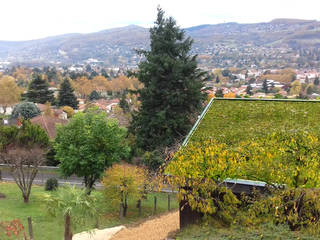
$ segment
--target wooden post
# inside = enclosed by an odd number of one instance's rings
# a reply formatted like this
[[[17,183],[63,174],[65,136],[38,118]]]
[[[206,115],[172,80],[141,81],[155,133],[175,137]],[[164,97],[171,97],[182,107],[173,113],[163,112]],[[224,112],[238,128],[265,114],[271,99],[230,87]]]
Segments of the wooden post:
[[[158,197],[154,196],[154,214],[156,214],[157,208],[157,198]]]
[[[137,204],[138,212],[138,216],[141,217],[141,199],[139,199]]]
[[[170,194],[168,194],[168,211],[170,211]]]
[[[96,218],[95,228],[99,228],[99,217]]]
[[[123,207],[123,204],[121,201],[120,206],[120,220],[122,220],[123,216],[123,212],[124,214],[123,209],[124,211]]]
[[[33,234],[32,221],[31,217],[28,217],[28,226],[29,232],[30,240],[33,240],[34,239]]]

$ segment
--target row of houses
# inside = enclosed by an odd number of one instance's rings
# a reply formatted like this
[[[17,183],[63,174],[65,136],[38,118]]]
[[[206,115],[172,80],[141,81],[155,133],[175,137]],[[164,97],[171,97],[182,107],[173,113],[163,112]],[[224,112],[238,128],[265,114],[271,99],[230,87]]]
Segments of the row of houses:
[[[47,111],[47,106],[43,104],[36,104],[39,109],[41,114],[29,120],[34,124],[36,124],[42,127],[47,133],[50,138],[55,138],[56,134],[56,128],[57,124],[66,125],[69,121],[67,113],[60,108],[51,107],[52,113],[51,115],[45,114],[46,109]],[[90,106],[97,106],[101,110],[106,112],[112,118],[116,118],[112,113],[115,107],[119,104],[120,100],[118,99],[107,100],[103,99],[99,99],[90,103]],[[19,125],[19,119],[4,119],[1,124],[8,125]],[[0,107],[0,113],[4,114],[4,111],[6,115],[11,115],[13,110],[14,106],[6,107],[6,112],[3,107]],[[88,106],[84,101],[80,99],[79,110],[74,111],[84,111]]]

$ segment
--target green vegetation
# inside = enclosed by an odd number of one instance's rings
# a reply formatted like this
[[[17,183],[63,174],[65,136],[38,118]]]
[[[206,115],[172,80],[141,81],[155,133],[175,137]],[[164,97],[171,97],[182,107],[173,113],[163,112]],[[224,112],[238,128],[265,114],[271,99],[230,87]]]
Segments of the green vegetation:
[[[143,168],[137,166],[126,164],[114,164],[111,168],[107,169],[105,175],[102,180],[102,184],[104,185],[104,195],[107,201],[114,205],[116,209],[121,203],[123,208],[123,216],[125,217],[127,212],[129,199],[141,200],[146,196],[146,188],[149,181],[148,176],[148,172]]]
[[[311,231],[315,236],[319,236],[320,207],[318,203],[320,180],[319,174],[320,168],[320,136],[318,119],[320,111],[318,102],[276,101],[217,100],[213,103],[186,147],[180,149],[169,164],[166,170],[173,177],[169,178],[172,185],[185,186],[179,190],[178,199],[186,200],[192,209],[201,212],[221,225],[234,228],[241,226],[259,229],[260,225],[264,223],[277,225],[282,224],[288,225],[292,231]],[[262,181],[266,183],[268,188],[268,194],[261,194],[254,192],[252,196],[237,196],[223,185],[219,184],[229,178]]]
[[[34,237],[36,239],[54,240],[63,239],[64,223],[64,219],[47,215],[46,204],[43,202],[44,186],[33,186],[29,204],[25,204],[21,201],[18,187],[13,183],[0,182],[0,192],[5,194],[8,197],[4,199],[0,199],[0,212],[1,220],[6,221],[17,219],[21,220],[25,227],[27,227],[27,217],[31,216],[33,221]],[[123,224],[131,224],[143,219],[153,214],[153,197],[157,196],[158,202],[157,200],[158,208],[157,213],[162,213],[167,211],[167,194],[157,193],[150,193],[147,199],[142,200],[142,215],[140,218],[136,206],[137,202],[129,199],[127,217],[120,221],[118,208],[112,207],[109,202],[103,200],[98,203],[102,215],[99,220],[99,229],[111,227]],[[96,220],[92,218],[91,222],[86,225],[77,227],[74,233],[75,233],[95,228]],[[172,195],[171,207],[176,209],[178,206],[177,201],[172,201],[176,197]],[[98,196],[102,196],[101,191],[95,191],[91,194]]]
[[[61,84],[58,97],[58,105],[61,106],[68,106],[73,108],[74,109],[78,109],[78,102],[77,98],[74,93],[74,90],[71,85],[68,79],[69,78],[65,78],[63,82]]]
[[[205,73],[198,68],[196,57],[190,54],[193,41],[189,37],[185,38],[185,32],[177,26],[176,22],[172,17],[166,18],[162,9],[158,7],[158,12],[155,26],[150,29],[150,50],[137,51],[146,59],[138,65],[138,71],[132,74],[144,84],[144,88],[137,90],[141,104],[138,112],[133,115],[133,120],[131,126],[132,132],[136,134],[137,146],[149,151],[172,145],[180,138],[187,134],[192,125],[194,117],[201,108],[202,101],[206,99],[205,95],[201,90]]]
[[[63,175],[68,177],[74,174],[79,177],[83,177],[85,185],[88,189],[89,194],[96,180],[100,179],[106,167],[110,167],[113,163],[124,159],[128,156],[129,150],[125,140],[126,129],[119,127],[116,121],[108,118],[105,112],[99,112],[97,109],[93,108],[84,113],[78,111],[67,125],[58,127],[54,146],[56,153],[55,159],[60,161],[59,167]]]
[[[11,118],[15,119],[19,117],[23,117],[25,119],[30,119],[37,116],[41,113],[38,107],[32,102],[21,102],[15,106],[12,113]]]
[[[213,138],[222,143],[231,144],[235,144],[245,140],[252,140],[263,137],[272,132],[293,130],[297,129],[302,130],[307,130],[316,135],[320,135],[320,131],[318,119],[320,119],[320,102],[304,102],[282,101],[267,101],[235,100],[221,100],[215,99],[206,115],[189,141],[195,142],[209,138]]]
[[[45,183],[45,190],[48,191],[53,191],[58,189],[59,183],[58,185],[58,180],[55,178],[49,178]]]
[[[49,143],[49,138],[46,132],[39,125],[33,125],[29,120],[22,120],[22,127],[12,126],[0,126],[0,159],[9,166],[10,172],[11,175],[20,189],[25,203],[28,203],[32,185],[35,178],[38,172],[38,168],[44,163],[44,155],[47,150]]]
[[[87,222],[90,223],[90,220],[98,217],[98,212],[97,199],[92,195],[88,195],[86,189],[78,189],[74,186],[65,186],[67,187],[59,188],[54,194],[48,194],[44,195],[44,199],[46,203],[47,210],[51,216],[58,217],[65,219],[65,223],[64,240],[72,240],[73,234],[73,230],[79,225],[83,225]]]
[[[26,97],[29,102],[39,103],[43,104],[47,102],[53,102],[54,98],[53,93],[50,89],[49,91],[49,85],[42,75],[38,74],[34,74],[32,77],[32,80],[28,88],[28,90],[26,94]]]
[[[303,240],[319,239],[305,232],[294,232],[290,231],[288,226],[284,225],[280,225],[276,226],[272,224],[268,224],[264,223],[258,227],[250,228],[239,226],[226,227],[222,227],[217,224],[213,225],[197,225],[189,226],[185,229],[184,229],[175,236],[177,240],[228,240],[262,240],[260,239],[269,240],[294,240],[298,239]]]

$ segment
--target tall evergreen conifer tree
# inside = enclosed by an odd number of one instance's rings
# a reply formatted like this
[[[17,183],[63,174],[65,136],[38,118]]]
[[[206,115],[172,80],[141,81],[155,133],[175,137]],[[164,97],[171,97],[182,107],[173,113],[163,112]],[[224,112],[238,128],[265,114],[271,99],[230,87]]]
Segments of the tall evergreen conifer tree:
[[[43,104],[47,102],[51,102],[54,100],[53,91],[49,90],[49,85],[47,81],[39,74],[35,74],[34,73],[33,78],[28,88],[28,90],[26,94],[26,97],[27,101],[36,103],[40,103]]]
[[[78,102],[77,98],[74,93],[74,90],[71,85],[68,79],[66,77],[63,82],[61,84],[58,97],[58,105],[61,106],[69,106],[73,108],[74,109],[78,109]]]
[[[177,26],[176,21],[171,17],[165,18],[163,9],[158,8],[157,20],[154,27],[150,29],[150,37],[151,43],[149,51],[137,51],[146,59],[139,64],[139,70],[132,74],[136,77],[144,84],[144,88],[137,91],[141,105],[139,111],[133,115],[133,120],[131,124],[131,131],[136,134],[137,145],[146,150],[153,150],[160,147],[169,146],[174,143],[177,139],[182,139],[189,131],[193,123],[194,116],[199,113],[202,106],[202,101],[206,98],[206,94],[202,93],[201,90],[206,73],[202,71],[197,67],[196,56],[189,55],[193,41],[189,38],[185,38],[185,33]]]

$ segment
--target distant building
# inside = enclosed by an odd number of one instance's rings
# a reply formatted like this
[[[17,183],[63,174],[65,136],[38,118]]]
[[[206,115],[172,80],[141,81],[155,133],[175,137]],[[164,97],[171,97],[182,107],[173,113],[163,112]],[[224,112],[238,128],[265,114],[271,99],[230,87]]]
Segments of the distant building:
[[[68,123],[68,120],[55,117],[40,115],[31,119],[31,121],[32,123],[40,126],[46,131],[48,135],[51,139],[55,138],[56,134],[56,128],[57,124],[61,124],[64,125]]]

